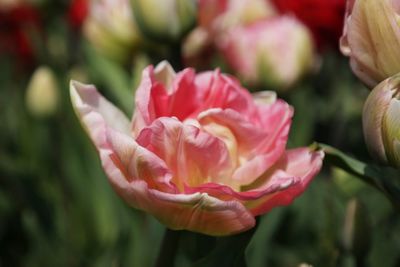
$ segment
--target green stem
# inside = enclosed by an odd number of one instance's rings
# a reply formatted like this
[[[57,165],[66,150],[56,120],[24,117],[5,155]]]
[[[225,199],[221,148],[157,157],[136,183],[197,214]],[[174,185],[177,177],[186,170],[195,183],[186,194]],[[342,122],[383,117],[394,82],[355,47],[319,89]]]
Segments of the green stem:
[[[359,178],[384,193],[396,208],[400,211],[400,180],[399,178],[400,174],[399,170],[389,167],[385,167],[372,164],[367,164],[351,157],[347,155],[335,148],[324,144],[318,144],[317,146],[325,152],[325,161],[329,164],[337,167]]]
[[[177,231],[171,230],[167,228],[163,238],[161,246],[158,257],[154,266],[155,267],[173,267],[174,265],[175,260],[178,248],[180,236],[181,236],[181,231]]]

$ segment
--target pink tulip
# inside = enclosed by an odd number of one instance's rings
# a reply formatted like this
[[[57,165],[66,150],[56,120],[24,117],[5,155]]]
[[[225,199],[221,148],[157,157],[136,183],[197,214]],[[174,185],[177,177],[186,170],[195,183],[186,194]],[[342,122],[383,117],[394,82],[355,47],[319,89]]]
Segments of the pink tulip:
[[[277,89],[285,89],[290,87],[306,74],[310,73],[315,66],[316,59],[312,37],[310,31],[299,21],[293,17],[287,16],[283,16],[259,21],[250,25],[237,27],[233,28],[219,41],[218,45],[225,57],[228,63],[240,78],[250,85],[262,85]]]
[[[304,191],[312,178],[320,171],[324,152],[301,148],[285,151],[293,110],[287,103],[276,98],[273,93],[263,93],[253,97],[232,77],[222,74],[218,70],[196,74],[192,68],[175,73],[168,63],[164,62],[155,67],[149,66],[143,71],[142,80],[136,94],[136,110],[131,121],[117,108],[100,95],[94,86],[71,82],[71,98],[77,114],[98,150],[103,167],[114,189],[129,205],[150,213],[171,229],[184,229],[216,236],[241,232],[255,226],[255,216],[266,213],[274,207],[289,204]]]
[[[273,4],[266,0],[198,0],[197,27],[189,33],[183,44],[183,57],[186,65],[191,66],[195,66],[198,68],[207,68],[211,63],[214,58],[215,49],[215,45],[221,37],[225,35],[229,30],[235,27],[249,25],[255,22],[275,16],[277,14]]]

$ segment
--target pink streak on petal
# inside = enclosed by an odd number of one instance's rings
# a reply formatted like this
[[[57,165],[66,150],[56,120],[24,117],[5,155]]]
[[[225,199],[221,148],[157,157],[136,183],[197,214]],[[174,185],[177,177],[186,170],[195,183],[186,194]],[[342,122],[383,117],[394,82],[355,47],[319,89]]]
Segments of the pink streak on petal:
[[[244,158],[248,161],[237,167],[237,169],[233,175],[232,179],[242,185],[247,185],[253,182],[280,158],[285,149],[290,127],[293,111],[289,105],[279,100],[272,104],[260,104],[255,108],[258,113],[253,113],[252,122],[247,120],[242,115],[235,111],[230,109],[223,110],[219,109],[210,109],[204,112],[199,115],[199,121],[203,127],[212,132],[212,127],[207,127],[208,124],[213,123],[227,127],[235,136],[240,157]]]
[[[201,112],[210,108],[230,108],[236,110],[241,113],[250,118],[255,111],[252,96],[248,91],[241,87],[239,83],[233,78],[227,75],[221,74],[219,70],[212,72],[205,72],[196,75],[193,69],[186,69],[176,74],[171,83],[166,81],[158,81],[153,67],[151,66],[143,70],[142,81],[136,93],[136,109],[132,124],[133,131],[135,136],[139,135],[140,130],[149,125],[156,119],[160,117],[176,117],[182,121],[195,118]]]
[[[216,198],[212,197],[205,193],[199,193],[191,195],[172,195],[153,190],[149,193],[154,193],[152,202],[155,202],[157,196],[161,200],[155,209],[161,210],[162,214],[159,219],[174,229],[186,229],[207,234],[219,236],[224,235],[233,234],[244,231],[251,228],[255,225],[255,219],[247,209],[238,201],[222,201]]]
[[[124,176],[125,180],[130,181],[140,179],[148,182],[152,187],[159,188],[171,192],[175,192],[176,188],[170,183],[171,177],[169,170],[163,161],[151,152],[140,146],[129,135],[129,121],[120,111],[99,94],[94,86],[80,84],[73,82],[71,85],[71,96],[74,108],[78,116],[88,133],[100,154],[103,166],[110,180],[113,179],[112,174],[120,171]],[[108,169],[109,165],[117,169]],[[112,166],[107,162],[113,161]]]
[[[196,89],[195,78],[195,73],[193,69],[188,68],[178,73],[173,77],[166,77],[166,81],[158,80],[158,74],[151,65],[143,71],[142,77],[142,81],[136,93],[136,109],[133,121],[133,132],[136,135],[145,127],[150,125],[154,120],[160,117],[176,117],[182,121],[196,116],[196,111],[200,109],[203,101],[201,91]],[[169,64],[164,62],[164,64]]]
[[[192,125],[182,124],[178,119],[163,117],[154,121],[151,126],[142,130],[137,140],[138,143],[150,150],[163,159],[172,171],[174,175],[174,182],[178,187],[182,189],[185,182],[191,185],[197,185],[209,181],[218,181],[231,177],[232,168],[228,152],[225,145],[222,141]]]
[[[241,87],[239,82],[234,78],[225,74],[221,74],[219,70],[205,72],[197,74],[195,82],[197,89],[202,93],[203,99],[203,103],[198,113],[208,109],[215,108],[227,109],[228,108],[235,110],[247,117],[251,117],[254,111],[253,100],[251,94],[245,89]]]
[[[142,180],[146,181],[150,188],[156,188],[156,189],[172,193],[176,193],[179,191],[172,182],[172,176],[171,172],[163,160],[158,157],[153,153],[137,144],[134,139],[109,128],[106,128],[107,142],[108,147],[105,149],[112,150],[109,154],[114,163],[125,175],[129,181],[136,180]]]
[[[209,183],[194,187],[186,186],[185,193],[190,194],[198,192],[206,193],[219,199],[226,200],[237,200],[244,204],[252,213],[255,217],[267,212],[274,207],[288,205],[305,190],[312,179],[319,171],[322,165],[322,160],[324,156],[323,151],[312,152],[307,148],[300,148],[298,149],[290,150],[269,170],[263,176],[260,182],[246,188],[244,192],[237,192],[227,186],[213,183]]]
[[[304,192],[314,176],[319,172],[322,166],[322,161],[324,157],[324,153],[321,151],[311,151],[307,148],[298,148],[296,149],[288,150],[284,156],[266,173],[263,176],[260,180],[260,183],[253,185],[256,187],[249,191],[255,191],[264,190],[269,187],[279,185],[283,188],[278,192],[271,195],[267,195],[253,202],[249,202],[245,204],[255,216],[266,213],[271,209],[277,206],[282,206],[289,205],[297,197]],[[295,178],[292,183],[288,182],[289,177]]]
[[[152,90],[155,90],[154,87],[161,87],[161,84],[155,85],[152,77],[154,70],[153,66],[150,66],[143,70],[141,82],[136,92],[135,105],[135,110],[134,115],[132,119],[132,129],[134,136],[138,135],[141,129],[151,124],[152,121],[157,118],[156,112],[156,108],[154,102],[152,98]]]
[[[89,121],[84,124],[91,124],[89,125],[84,125],[86,130],[89,130],[88,126],[92,127],[97,128],[98,122],[101,119],[111,127],[121,132],[129,134],[130,130],[129,121],[127,117],[116,107],[98,93],[96,89],[93,85],[86,85],[75,81],[71,81],[70,86],[71,98],[75,111],[80,119],[82,119],[82,114],[96,113],[100,118],[94,115],[93,121]]]
[[[172,229],[185,229],[212,235],[225,235],[237,233],[252,228],[255,224],[254,218],[239,201],[222,201],[207,195],[198,193],[190,195],[178,194],[170,194],[175,193],[172,187],[167,187],[170,175],[163,162],[156,156],[142,147],[138,146],[136,142],[118,128],[129,132],[126,122],[122,125],[112,120],[107,122],[102,113],[105,109],[113,114],[118,114],[118,110],[114,107],[98,93],[93,86],[86,86],[74,83],[71,87],[71,93],[73,104],[78,116],[88,131],[99,152],[102,164],[112,186],[119,195],[132,206],[149,212]],[[150,185],[157,189],[150,189]]]
[[[210,235],[219,236],[234,234],[252,228],[255,224],[255,219],[239,201],[223,201],[210,196],[205,193],[197,193],[188,195],[184,194],[169,194],[156,190],[148,189],[146,184],[141,181],[135,181],[129,184],[117,184],[115,190],[129,203],[135,207],[146,211],[155,216],[158,220],[172,229],[179,230],[183,229]]]
[[[230,186],[214,183],[206,183],[198,186],[192,187],[185,184],[185,194],[191,194],[199,192],[202,193],[206,193],[219,199],[227,201],[228,200],[238,200],[244,203],[247,201],[255,201],[266,195],[271,195],[287,187],[283,188],[280,184],[273,184],[260,190],[256,190],[240,192],[233,190]],[[292,177],[282,177],[281,182],[285,185],[298,183],[299,179]]]
[[[184,194],[170,194],[153,189],[149,189],[147,183],[141,180],[134,180],[129,182],[119,168],[115,166],[114,162],[106,151],[102,151],[101,156],[104,168],[110,179],[111,184],[118,195],[126,201],[130,205],[134,207],[145,211],[155,216],[158,220],[172,229],[179,230],[183,229],[211,235],[220,236],[233,234],[248,230],[255,226],[255,219],[247,209],[239,202],[234,200],[228,201],[223,201],[210,196],[205,193],[197,193],[188,195]]]
[[[167,91],[164,86],[160,86],[154,87],[154,90],[152,92],[152,98],[155,103],[157,117],[176,117],[182,121],[188,118],[190,118],[192,113],[198,108],[199,104],[199,99],[197,95],[197,91],[194,84],[194,80],[195,74],[193,69],[186,69],[177,74],[175,79],[173,80],[172,85],[171,91]]]

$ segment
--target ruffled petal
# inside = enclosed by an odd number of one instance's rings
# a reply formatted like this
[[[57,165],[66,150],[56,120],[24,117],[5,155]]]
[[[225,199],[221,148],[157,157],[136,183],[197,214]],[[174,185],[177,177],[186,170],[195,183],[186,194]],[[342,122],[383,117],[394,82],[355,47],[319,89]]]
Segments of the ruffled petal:
[[[254,181],[278,160],[284,152],[290,128],[291,120],[293,112],[290,106],[284,102],[279,100],[271,104],[259,104],[255,105],[257,111],[251,119],[245,118],[236,111],[229,109],[224,110],[220,109],[211,109],[204,112],[199,115],[199,121],[205,130],[225,141],[233,158],[236,154],[236,162],[237,169],[233,175],[232,180],[241,185],[248,185]],[[221,131],[222,126],[225,130]]]
[[[194,187],[185,187],[185,193],[190,194],[198,192],[206,193],[216,198],[227,201],[237,200],[244,204],[247,209],[255,216],[263,214],[267,212],[274,207],[279,206],[288,205],[307,188],[312,179],[319,171],[322,165],[324,155],[322,151],[311,151],[307,148],[297,148],[299,149],[290,150],[270,169],[252,185],[243,188],[243,192],[234,191],[228,186],[212,183],[204,184]]]
[[[244,189],[254,193],[279,186],[280,190],[275,193],[264,195],[264,196],[245,203],[245,206],[256,216],[267,212],[271,209],[277,206],[283,206],[288,205],[297,197],[304,192],[314,176],[319,172],[322,166],[324,155],[323,151],[312,151],[308,148],[298,148],[296,149],[288,150],[279,160],[276,164],[251,185]]]
[[[142,76],[142,81],[136,93],[136,108],[132,123],[133,132],[136,137],[139,134],[140,130],[148,126],[156,119],[160,117],[175,117],[182,121],[195,118],[202,111],[212,108],[232,109],[237,111],[248,118],[251,118],[256,111],[254,105],[251,94],[247,90],[243,89],[237,81],[233,78],[223,74],[218,70],[211,72],[205,72],[196,75],[193,69],[187,69],[175,74],[169,64],[162,62],[155,69],[151,66],[144,70]]]
[[[130,134],[130,123],[127,117],[120,110],[99,94],[95,87],[92,85],[86,85],[75,81],[71,81],[70,86],[70,94],[74,109],[86,130],[91,132],[91,136],[95,135],[97,129],[101,123],[105,123],[110,127],[126,134]],[[97,140],[96,136],[93,136],[93,141]]]
[[[158,220],[172,229],[179,230],[188,230],[216,236],[229,235],[244,231],[251,228],[255,225],[255,220],[251,213],[238,201],[223,201],[208,195],[207,193],[181,194],[170,194],[147,188],[146,184],[140,181],[136,181],[115,189],[121,192],[121,196],[134,207],[144,210],[155,216]]]
[[[373,1],[355,1],[353,0],[348,2],[346,14],[345,26],[341,40],[341,50],[346,56],[350,56],[350,63],[353,71],[365,84],[371,88],[375,86],[384,79],[397,73],[400,69],[400,64],[397,59],[400,55],[399,49],[400,37],[397,11],[391,0]]]
[[[172,175],[164,162],[153,153],[138,145],[130,135],[130,124],[128,119],[114,106],[99,94],[94,86],[81,84],[73,81],[70,88],[72,101],[75,110],[83,126],[88,132],[100,155],[101,162],[110,180],[114,179],[113,174],[121,172],[125,181],[141,180],[146,181],[151,188],[158,188],[170,192],[176,192],[174,185],[170,183]]]
[[[369,95],[364,104],[362,120],[363,131],[366,142],[367,147],[371,155],[382,163],[387,164],[388,160],[387,159],[383,138],[382,131],[382,127],[384,120],[384,115],[389,107],[393,94],[392,89],[397,87],[396,81],[392,79],[387,79],[374,88]]]
[[[244,116],[250,118],[255,111],[251,94],[246,89],[242,88],[237,80],[229,75],[223,74],[218,70],[204,72],[197,74],[195,80],[196,87],[199,92],[201,92],[202,100],[202,104],[199,108],[197,114],[208,109],[216,108],[227,109],[232,109],[240,113]]]
[[[189,195],[177,194],[173,186],[169,184],[171,175],[164,162],[151,152],[140,146],[129,136],[129,121],[125,118],[124,123],[117,122],[108,115],[120,116],[119,111],[100,95],[93,86],[88,86],[76,83],[71,83],[71,95],[74,107],[78,116],[89,133],[99,152],[102,165],[114,189],[127,203],[136,208],[141,209],[152,214],[163,223],[173,229],[184,229],[212,235],[227,235],[247,230],[255,225],[255,219],[240,202],[219,200],[204,193],[197,193]],[[110,112],[105,117],[103,111]]]
[[[172,68],[168,63],[164,61],[159,64],[155,69],[151,66],[144,70],[142,76],[142,81],[136,93],[136,109],[133,120],[133,132],[137,135],[144,127],[148,126],[156,119],[160,117],[177,117],[180,121],[193,117],[193,113],[197,110],[202,100],[197,91],[194,84],[195,74],[194,70],[189,68],[175,74]]]
[[[154,121],[152,125],[142,130],[137,140],[140,145],[150,150],[165,161],[173,173],[174,177],[174,183],[182,190],[185,184],[193,186],[208,182],[216,182],[223,183],[232,176],[233,167],[226,146],[221,140],[201,130],[196,126],[189,124],[185,124],[174,118],[163,117]]]

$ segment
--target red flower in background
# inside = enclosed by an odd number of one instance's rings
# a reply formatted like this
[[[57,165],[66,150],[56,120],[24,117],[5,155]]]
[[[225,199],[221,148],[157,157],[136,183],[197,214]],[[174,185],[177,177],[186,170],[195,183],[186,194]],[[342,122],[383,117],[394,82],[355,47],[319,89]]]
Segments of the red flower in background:
[[[68,20],[71,26],[76,29],[79,29],[82,25],[88,13],[88,4],[89,6],[88,0],[72,0],[68,11]]]
[[[209,30],[211,29],[215,19],[217,17],[224,13],[227,10],[228,6],[228,1],[226,0],[221,0],[214,2],[216,0],[201,0],[197,3],[199,3],[198,12],[198,24],[199,26]]]
[[[310,28],[314,36],[319,47],[333,46],[337,47],[338,41],[342,32],[345,10],[345,6],[346,0],[272,0],[281,13],[292,13]]]
[[[9,9],[0,9],[0,56],[9,55],[17,57],[20,62],[24,65],[29,65],[32,61],[34,56],[32,43],[31,42],[32,36],[39,31],[40,27],[39,15],[37,10],[28,5],[19,5]]]

